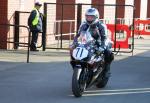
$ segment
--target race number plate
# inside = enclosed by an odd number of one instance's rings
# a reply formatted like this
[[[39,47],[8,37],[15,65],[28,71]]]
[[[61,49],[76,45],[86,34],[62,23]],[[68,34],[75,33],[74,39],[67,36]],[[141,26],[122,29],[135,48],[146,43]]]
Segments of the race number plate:
[[[77,60],[81,60],[88,56],[88,50],[83,47],[78,47],[74,49],[73,52],[73,57]]]

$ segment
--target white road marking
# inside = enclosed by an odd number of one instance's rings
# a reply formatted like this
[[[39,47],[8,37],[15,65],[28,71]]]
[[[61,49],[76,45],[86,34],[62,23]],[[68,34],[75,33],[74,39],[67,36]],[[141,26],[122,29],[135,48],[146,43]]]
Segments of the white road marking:
[[[137,88],[133,89],[121,89],[107,90],[89,90],[84,92],[83,95],[84,96],[107,96],[105,95],[109,96],[114,95],[118,95],[133,94],[139,94],[150,93],[150,88]],[[72,95],[71,95],[69,96],[74,96]]]
[[[84,91],[88,93],[97,92],[119,92],[123,91],[121,92],[126,91],[141,91],[150,90],[150,88],[137,88],[133,89],[121,89],[107,90],[94,90]]]
[[[106,96],[107,95],[108,96],[113,95],[117,95],[130,94],[137,94],[150,93],[150,91],[136,91],[138,92],[134,91],[136,92],[122,92],[108,93],[98,93],[86,94],[86,93],[82,95],[85,96]]]

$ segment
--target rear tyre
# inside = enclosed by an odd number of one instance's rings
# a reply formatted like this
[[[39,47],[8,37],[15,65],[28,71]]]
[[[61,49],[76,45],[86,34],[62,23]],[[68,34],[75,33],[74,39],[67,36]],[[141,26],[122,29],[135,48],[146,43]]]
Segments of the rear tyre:
[[[103,88],[107,85],[110,75],[110,64],[106,65],[105,64],[105,69],[102,75],[102,76],[99,77],[99,80],[96,85],[97,88]]]
[[[110,78],[102,78],[102,80],[96,84],[96,87],[99,88],[104,88],[106,86],[109,79]]]

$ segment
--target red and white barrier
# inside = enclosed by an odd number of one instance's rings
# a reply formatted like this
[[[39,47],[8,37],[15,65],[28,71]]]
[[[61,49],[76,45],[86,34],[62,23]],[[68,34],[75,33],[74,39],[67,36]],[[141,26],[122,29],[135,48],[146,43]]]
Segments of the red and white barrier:
[[[150,26],[150,20],[143,20],[137,19],[136,21],[135,19],[134,31],[135,35],[150,35],[149,24]]]
[[[126,32],[125,34],[126,34],[125,38],[123,40],[119,40],[117,41],[116,39],[116,46],[115,47],[117,48],[121,48],[128,49],[129,47],[128,39],[131,37],[131,30],[130,30],[128,25],[124,25],[118,24],[116,26],[116,30],[119,31],[120,30]],[[113,24],[107,24],[107,27],[108,29],[111,33],[111,39],[114,43],[115,39],[115,25]],[[114,45],[112,46],[114,47]]]

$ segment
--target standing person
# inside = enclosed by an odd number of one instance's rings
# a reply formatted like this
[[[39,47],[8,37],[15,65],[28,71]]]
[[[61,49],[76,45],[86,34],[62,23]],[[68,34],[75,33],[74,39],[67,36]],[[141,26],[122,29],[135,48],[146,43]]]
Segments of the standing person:
[[[112,44],[108,37],[107,32],[107,26],[99,20],[99,13],[97,9],[95,8],[91,8],[87,9],[87,10],[85,14],[85,21],[81,24],[77,34],[74,39],[73,44],[71,48],[74,48],[77,43],[78,45],[78,38],[80,35],[82,31],[87,31],[88,29],[91,33],[91,35],[97,42],[96,44],[99,48],[99,50],[103,49],[104,51],[105,59],[107,67],[108,65],[109,67],[111,63],[114,59],[114,55],[110,49],[111,49],[111,46]],[[108,75],[108,78],[110,74],[110,70],[106,68],[105,73],[107,77]]]
[[[39,10],[41,8],[42,4],[41,2],[35,2],[34,9],[32,10],[28,19],[28,25],[30,29],[30,30],[32,33],[32,37],[30,46],[30,50],[33,51],[38,51],[37,48],[36,44],[37,46],[38,33],[42,32],[43,31],[42,26],[42,18],[41,14]]]

